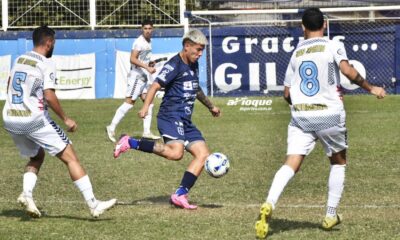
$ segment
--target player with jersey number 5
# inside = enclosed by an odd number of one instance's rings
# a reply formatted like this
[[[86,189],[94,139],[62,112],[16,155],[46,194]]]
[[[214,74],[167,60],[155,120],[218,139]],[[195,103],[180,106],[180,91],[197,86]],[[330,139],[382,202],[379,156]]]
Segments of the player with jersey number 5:
[[[42,216],[33,199],[33,191],[37,180],[37,176],[45,157],[45,150],[51,155],[56,156],[67,166],[70,176],[76,186],[81,192],[88,206],[93,217],[97,217],[116,203],[116,198],[108,201],[99,201],[94,196],[90,179],[81,165],[69,139],[64,132],[49,116],[48,107],[53,110],[66,126],[69,132],[74,132],[78,129],[76,122],[65,114],[55,94],[56,67],[51,58],[55,44],[55,32],[47,26],[40,26],[33,31],[33,50],[20,56],[15,60],[8,83],[6,101],[3,110],[4,127],[10,134],[21,155],[29,158],[23,177],[23,190],[17,200],[25,209],[30,216],[37,218]]]
[[[286,72],[284,83],[284,98],[290,104],[292,117],[288,126],[287,153],[285,163],[276,173],[269,191],[266,201],[261,207],[258,220],[255,225],[257,238],[263,238],[267,236],[269,226],[268,222],[277,203],[278,199],[286,185],[299,169],[304,159],[313,149],[317,140],[321,142],[330,162],[330,172],[328,182],[328,194],[326,214],[322,222],[322,229],[330,230],[342,221],[341,215],[337,214],[337,210],[344,187],[346,162],[347,132],[345,125],[345,112],[339,85],[339,70],[353,83],[358,85],[379,99],[384,98],[386,93],[383,88],[371,85],[365,80],[349,62],[343,43],[326,39],[323,36],[326,25],[322,12],[317,8],[310,8],[304,11],[302,18],[302,23],[305,39],[299,43],[292,56]]]
[[[117,110],[110,124],[106,128],[107,136],[112,142],[116,142],[115,135],[115,131],[117,126],[122,120],[127,113],[134,105],[139,96],[143,101],[147,92],[147,88],[151,83],[151,74],[156,73],[155,62],[150,61],[152,52],[151,38],[153,30],[153,22],[149,20],[144,20],[142,23],[142,34],[133,42],[130,59],[131,67],[127,80],[126,98],[122,105]],[[143,119],[143,132],[142,137],[150,139],[158,139],[161,138],[151,133],[151,127],[153,103],[150,103],[148,114]]]
[[[146,97],[143,107],[139,112],[141,119],[147,115],[151,102],[155,94],[161,87],[165,87],[165,94],[162,101],[157,118],[158,127],[159,131],[163,138],[164,142],[132,138],[126,135],[121,137],[113,152],[116,159],[120,154],[132,149],[156,154],[170,160],[178,160],[182,159],[185,149],[190,152],[193,158],[184,174],[180,185],[175,192],[171,196],[170,200],[172,204],[178,207],[192,210],[198,207],[188,202],[188,193],[195,183],[203,168],[206,158],[210,155],[209,150],[201,133],[192,122],[191,117],[193,112],[194,104],[196,98],[206,107],[214,117],[220,116],[220,109],[212,104],[199,85],[199,74],[198,59],[202,56],[207,40],[203,33],[197,29],[193,29],[184,34],[182,42],[183,49],[166,63],[150,88]]]

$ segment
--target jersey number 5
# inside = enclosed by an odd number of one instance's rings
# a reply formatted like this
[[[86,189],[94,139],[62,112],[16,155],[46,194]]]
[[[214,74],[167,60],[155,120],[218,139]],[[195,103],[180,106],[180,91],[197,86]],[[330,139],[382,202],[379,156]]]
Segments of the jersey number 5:
[[[318,75],[318,71],[317,67],[315,63],[311,61],[303,61],[300,66],[299,71],[299,72],[301,79],[300,88],[302,93],[309,97],[313,96],[318,93],[318,92],[320,88],[318,78],[317,80]]]
[[[23,90],[20,83],[25,82],[27,74],[24,72],[15,72],[12,82],[12,86],[14,90],[17,93],[12,95],[12,103],[15,104],[19,104],[23,103]]]

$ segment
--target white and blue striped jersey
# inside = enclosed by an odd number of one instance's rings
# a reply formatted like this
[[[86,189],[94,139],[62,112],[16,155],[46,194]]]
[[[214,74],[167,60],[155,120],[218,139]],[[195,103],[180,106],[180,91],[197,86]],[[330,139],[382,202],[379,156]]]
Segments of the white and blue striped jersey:
[[[10,132],[16,134],[25,134],[34,132],[39,129],[44,127],[52,121],[49,116],[46,102],[43,96],[43,91],[46,89],[55,89],[56,79],[56,66],[52,59],[49,59],[44,56],[32,51],[19,56],[15,61],[10,76],[10,81],[5,104],[3,110],[3,114],[4,128]]]
[[[346,52],[343,43],[322,38],[312,38],[300,42],[294,51],[287,69],[284,84],[285,86],[290,87],[290,95],[292,103],[291,115],[292,115],[291,125],[296,126],[306,131],[317,131],[329,128],[335,126],[344,121],[345,116],[340,87],[340,79],[339,66],[340,62],[347,59]]]

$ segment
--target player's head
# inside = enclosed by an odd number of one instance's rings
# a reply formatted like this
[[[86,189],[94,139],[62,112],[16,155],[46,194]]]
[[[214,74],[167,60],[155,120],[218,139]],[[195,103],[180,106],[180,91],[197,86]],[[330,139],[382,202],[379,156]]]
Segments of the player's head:
[[[319,31],[323,29],[324,27],[324,18],[323,14],[320,10],[319,8],[309,8],[305,10],[302,17],[302,23],[305,29],[306,30],[314,32],[315,31]]]
[[[190,30],[184,34],[182,41],[183,49],[183,54],[185,54],[186,58],[192,63],[196,62],[202,55],[203,51],[205,47],[208,43],[207,39],[203,33],[200,30],[196,29],[192,29]]]
[[[35,29],[34,30],[32,36],[34,48],[39,48],[43,50],[44,54],[47,58],[51,58],[54,49],[55,41],[55,31],[47,26],[41,26]]]
[[[143,19],[142,26],[142,33],[143,37],[144,37],[148,40],[150,40],[153,30],[153,22],[151,20],[147,19],[145,19],[144,21]]]

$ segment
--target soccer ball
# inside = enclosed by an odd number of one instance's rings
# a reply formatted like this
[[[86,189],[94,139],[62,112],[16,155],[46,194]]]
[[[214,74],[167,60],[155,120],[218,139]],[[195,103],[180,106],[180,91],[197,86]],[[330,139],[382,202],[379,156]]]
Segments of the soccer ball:
[[[228,172],[230,165],[228,158],[223,154],[221,153],[213,153],[207,157],[204,168],[207,173],[211,176],[215,178],[219,178],[223,176]]]

